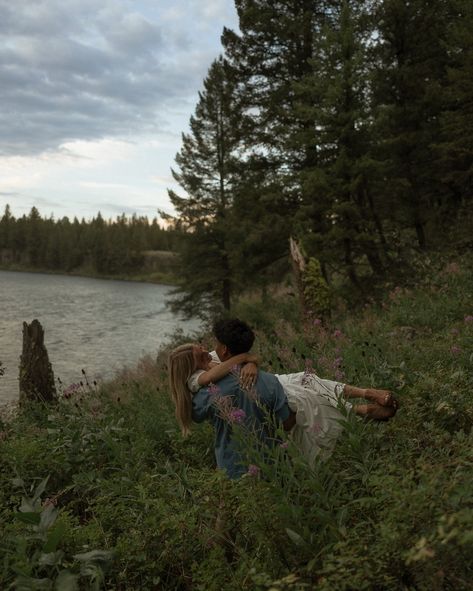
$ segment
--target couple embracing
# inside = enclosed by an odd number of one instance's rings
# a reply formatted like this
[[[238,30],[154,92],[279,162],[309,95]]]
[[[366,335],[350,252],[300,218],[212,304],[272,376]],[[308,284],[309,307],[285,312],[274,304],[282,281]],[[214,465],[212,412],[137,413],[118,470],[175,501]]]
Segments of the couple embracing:
[[[238,319],[223,319],[214,323],[215,350],[210,353],[199,344],[192,343],[181,345],[171,352],[168,363],[170,387],[178,422],[184,435],[189,434],[192,422],[211,421],[215,432],[215,454],[217,466],[225,471],[230,478],[238,478],[248,471],[237,441],[233,435],[235,422],[255,435],[255,443],[271,446],[281,441],[275,437],[275,426],[280,425],[291,437],[311,465],[317,456],[328,456],[342,427],[344,413],[353,412],[362,417],[386,421],[396,413],[398,403],[389,391],[357,387],[319,378],[315,373],[300,372],[291,374],[275,375],[258,369],[259,359],[250,353],[255,337],[254,332],[246,323]],[[348,398],[364,398],[368,403],[351,405]]]

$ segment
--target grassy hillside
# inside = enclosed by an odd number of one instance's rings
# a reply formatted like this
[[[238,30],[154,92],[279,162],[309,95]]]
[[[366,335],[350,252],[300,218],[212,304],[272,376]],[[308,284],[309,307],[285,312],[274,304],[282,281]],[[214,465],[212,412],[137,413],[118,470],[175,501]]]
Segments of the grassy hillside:
[[[277,372],[289,372],[310,365],[321,375],[360,385],[376,385],[394,389],[402,405],[396,417],[388,423],[364,423],[349,416],[332,458],[310,470],[293,447],[275,449],[272,463],[266,464],[253,455],[254,473],[232,483],[214,469],[211,432],[208,426],[199,426],[186,441],[179,435],[168,398],[164,350],[158,364],[149,358],[102,388],[84,383],[66,388],[59,404],[53,408],[31,407],[0,429],[0,589],[13,589],[201,590],[420,590],[470,590],[473,572],[473,259],[466,255],[451,261],[424,261],[423,279],[413,288],[391,286],[382,303],[369,305],[356,315],[340,312],[328,326],[317,320],[299,322],[291,298],[242,305],[239,312],[258,327],[258,347],[267,367]]]

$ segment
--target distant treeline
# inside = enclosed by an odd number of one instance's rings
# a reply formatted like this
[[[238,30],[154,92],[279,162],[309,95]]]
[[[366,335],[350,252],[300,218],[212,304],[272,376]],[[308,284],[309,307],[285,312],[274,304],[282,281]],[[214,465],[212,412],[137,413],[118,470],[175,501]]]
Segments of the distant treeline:
[[[223,55],[211,65],[176,161],[175,178],[182,188],[181,194],[170,191],[178,225],[187,231],[180,248],[182,256],[182,298],[175,302],[192,313],[218,300],[228,309],[241,289],[280,278],[287,267],[288,239],[291,234],[303,242],[307,254],[319,258],[326,279],[346,278],[355,292],[363,292],[396,269],[408,267],[412,249],[424,249],[444,235],[471,206],[473,171],[473,2],[469,0],[281,0],[235,1],[240,30],[223,29]]]
[[[146,251],[175,251],[178,240],[178,233],[174,230],[161,227],[156,218],[151,221],[144,217],[122,215],[113,220],[106,220],[99,214],[89,221],[67,218],[55,219],[42,217],[34,206],[28,214],[15,219],[8,204],[0,221],[0,263],[4,266],[10,266],[51,270],[62,270],[68,272],[84,269],[101,274],[124,274],[137,273],[142,269],[146,256]]]

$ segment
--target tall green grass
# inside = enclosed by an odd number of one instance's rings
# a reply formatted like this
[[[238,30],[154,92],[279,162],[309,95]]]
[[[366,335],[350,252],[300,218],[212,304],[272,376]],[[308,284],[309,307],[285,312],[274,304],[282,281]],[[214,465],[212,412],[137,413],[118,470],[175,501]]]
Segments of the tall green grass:
[[[157,363],[150,359],[99,388],[84,385],[67,390],[56,406],[30,406],[3,427],[0,438],[0,589],[215,590],[420,590],[470,590],[473,572],[473,272],[470,258],[430,268],[418,287],[389,289],[381,304],[371,304],[355,315],[337,314],[329,324],[296,317],[294,301],[287,298],[243,305],[238,314],[248,317],[258,330],[257,346],[266,368],[281,373],[312,367],[322,376],[365,386],[392,388],[402,405],[396,417],[388,423],[367,423],[348,416],[332,457],[310,468],[292,445],[272,450],[270,459],[259,456],[248,441],[249,459],[256,469],[238,481],[230,481],[214,468],[212,433],[209,425],[197,426],[188,440],[181,439],[169,400],[163,351]]]

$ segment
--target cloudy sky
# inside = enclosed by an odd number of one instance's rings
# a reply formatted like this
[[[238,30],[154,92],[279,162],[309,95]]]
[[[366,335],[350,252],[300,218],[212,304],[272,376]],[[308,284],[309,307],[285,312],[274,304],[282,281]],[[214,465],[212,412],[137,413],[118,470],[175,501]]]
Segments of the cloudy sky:
[[[0,216],[8,202],[16,218],[36,206],[43,216],[90,218],[100,211],[106,219],[123,213],[156,216],[158,208],[172,212],[166,189],[175,186],[170,175],[182,132],[186,130],[208,67],[221,51],[220,36],[223,26],[238,28],[233,0],[0,0]]]

